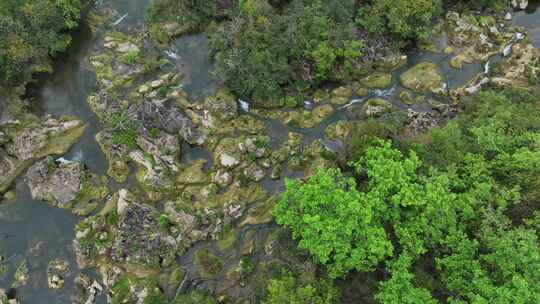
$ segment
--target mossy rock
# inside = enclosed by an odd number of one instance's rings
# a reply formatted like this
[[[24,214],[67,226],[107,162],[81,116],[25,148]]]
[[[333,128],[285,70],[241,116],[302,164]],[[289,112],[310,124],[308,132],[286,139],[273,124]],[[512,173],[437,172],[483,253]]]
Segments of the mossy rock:
[[[416,101],[413,97],[411,93],[408,91],[402,91],[401,93],[400,91],[399,97],[402,102],[408,105],[412,105],[416,103]]]
[[[248,213],[245,219],[241,222],[239,226],[243,227],[247,225],[258,225],[268,223],[273,220],[272,210],[278,201],[278,197],[273,196],[264,202],[256,206],[249,209]]]
[[[362,111],[369,117],[375,117],[383,115],[385,113],[389,112],[392,108],[392,104],[387,101],[387,100],[380,98],[372,98],[365,102],[365,103],[362,107]]]
[[[449,61],[450,66],[456,69],[460,69],[462,68],[464,63],[470,64],[471,63],[475,60],[467,54],[465,53],[460,53],[450,59],[450,63]]]
[[[423,62],[418,64],[401,75],[401,82],[403,86],[414,91],[418,92],[431,91],[435,91],[440,90],[443,84],[443,79],[439,67],[435,64],[431,62]]]
[[[200,275],[204,279],[212,279],[216,277],[220,272],[223,266],[223,263],[222,259],[207,250],[202,249],[195,252],[194,257],[194,261]]]
[[[226,232],[221,234],[217,242],[217,246],[218,248],[221,252],[225,252],[232,248],[232,246],[236,243],[237,239],[237,234],[236,230],[232,229],[230,229],[230,230]]]
[[[388,87],[391,83],[392,75],[388,73],[376,73],[369,75],[359,81],[364,86],[368,88],[377,88],[382,89]]]
[[[176,180],[177,184],[185,185],[196,184],[205,184],[209,183],[210,179],[207,173],[204,172],[204,166],[207,162],[206,159],[198,159],[191,165],[182,169],[181,173],[177,176]]]
[[[353,90],[352,87],[348,86],[344,86],[336,88],[332,91],[331,96],[330,103],[334,105],[342,105],[348,102],[348,101],[353,94]]]

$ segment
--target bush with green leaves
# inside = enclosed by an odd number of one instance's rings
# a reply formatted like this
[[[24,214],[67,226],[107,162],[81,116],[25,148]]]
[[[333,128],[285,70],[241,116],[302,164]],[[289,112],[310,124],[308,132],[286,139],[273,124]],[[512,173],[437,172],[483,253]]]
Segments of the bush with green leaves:
[[[83,5],[89,2],[85,0],[59,0],[55,1],[45,0],[1,0],[0,5],[0,67],[0,83],[18,84],[28,81],[33,72],[51,71],[50,57],[65,50],[72,40],[69,31],[77,27]]]

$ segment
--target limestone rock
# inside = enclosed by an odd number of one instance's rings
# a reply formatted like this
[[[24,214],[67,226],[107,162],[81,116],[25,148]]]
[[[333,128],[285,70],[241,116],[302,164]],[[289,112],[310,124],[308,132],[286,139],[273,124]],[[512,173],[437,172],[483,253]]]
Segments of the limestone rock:
[[[403,86],[417,92],[431,91],[435,91],[441,88],[443,84],[443,81],[441,73],[437,65],[433,63],[429,62],[423,62],[418,64],[401,75],[401,81]]]

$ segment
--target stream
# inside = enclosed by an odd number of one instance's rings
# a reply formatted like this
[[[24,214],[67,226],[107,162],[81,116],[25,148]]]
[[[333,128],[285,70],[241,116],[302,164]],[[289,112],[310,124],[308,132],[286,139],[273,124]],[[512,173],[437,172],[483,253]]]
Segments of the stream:
[[[10,259],[7,272],[0,274],[0,287],[9,290],[16,266],[26,258],[30,271],[30,284],[16,289],[17,295],[25,304],[53,303],[58,304],[71,303],[75,292],[74,279],[78,273],[72,246],[74,227],[80,218],[65,210],[51,207],[46,203],[32,199],[22,176],[15,184],[16,200],[0,202],[0,254]],[[68,115],[76,116],[88,123],[85,134],[63,157],[69,160],[78,160],[84,163],[93,174],[106,175],[107,161],[94,138],[101,128],[98,118],[90,109],[86,101],[87,96],[97,89],[96,76],[86,65],[86,58],[98,45],[87,25],[83,24],[75,33],[72,47],[55,63],[54,72],[30,90],[30,95],[34,96],[33,111],[39,114],[49,113],[55,116]],[[181,67],[189,75],[184,81],[184,88],[193,100],[213,94],[222,81],[212,74],[215,64],[208,59],[208,41],[204,35],[192,35],[179,38],[173,42],[166,54],[174,64],[169,69]],[[394,72],[391,86],[384,90],[371,90],[368,96],[352,101],[351,107],[358,106],[371,97],[383,96],[396,106],[404,108],[404,104],[399,101],[399,94],[402,89],[399,82],[399,75],[419,62],[428,61],[436,63],[441,70],[448,88],[455,88],[463,85],[485,69],[481,63],[466,64],[460,71],[449,66],[450,55],[419,51],[408,53],[408,63]],[[341,107],[321,123],[311,129],[303,129],[287,126],[276,120],[264,118],[248,112],[242,115],[252,115],[263,121],[274,146],[285,140],[290,130],[304,134],[302,145],[324,138],[324,129],[332,123],[341,120],[350,119],[345,108]],[[114,23],[119,30],[143,25],[145,10],[150,0],[114,0],[114,7],[120,14]],[[540,47],[540,1],[531,1],[526,11],[513,13],[513,24],[527,28],[529,39],[536,47]],[[62,290],[56,291],[47,287],[47,266],[49,261],[57,258],[66,259],[70,264],[70,271],[66,279],[66,285]],[[182,163],[190,163],[199,158],[212,159],[210,151],[183,144]],[[283,190],[283,178],[275,181],[267,177],[261,182],[264,188],[271,193]],[[211,248],[209,244],[197,244],[178,260],[189,270],[193,250],[202,246]],[[250,233],[250,229],[257,229],[258,240],[267,233],[265,227],[246,227],[242,234]],[[106,303],[106,297],[101,295],[95,303]],[[285,172],[287,177],[297,177],[297,172]],[[85,270],[91,276],[96,275]]]

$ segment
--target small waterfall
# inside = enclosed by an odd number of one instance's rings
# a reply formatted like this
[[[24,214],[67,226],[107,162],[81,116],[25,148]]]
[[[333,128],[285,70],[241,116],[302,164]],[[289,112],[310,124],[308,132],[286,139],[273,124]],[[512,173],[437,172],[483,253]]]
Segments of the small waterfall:
[[[488,58],[488,61],[485,63],[484,68],[484,74],[487,74],[485,75],[489,74],[490,70],[490,62]]]
[[[504,57],[505,57],[509,56],[512,52],[512,48],[514,44],[520,41],[525,38],[525,34],[523,33],[517,32],[514,37],[508,45],[504,48],[502,53]]]
[[[394,86],[384,90],[378,89],[374,90],[373,93],[374,97],[379,97],[383,98],[385,97],[389,97],[393,95],[396,89],[396,87]]]
[[[166,50],[165,53],[168,57],[175,60],[179,60],[180,58],[180,56],[175,52],[171,50]]]
[[[350,102],[343,106],[342,105],[342,109],[345,109],[350,107],[358,103],[360,103],[366,100],[366,98],[361,98],[359,99],[354,99],[350,101]]]
[[[116,26],[120,24],[128,15],[128,13],[126,13],[114,22],[113,21],[112,26]]]
[[[239,99],[238,101],[240,105],[240,108],[245,112],[249,112],[250,104],[246,101],[241,100]]]

